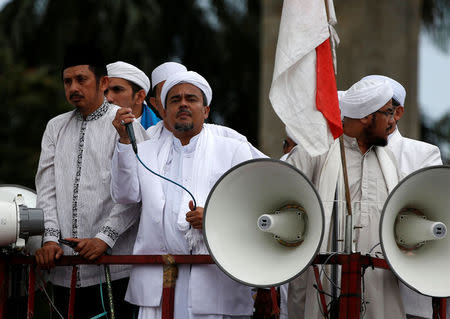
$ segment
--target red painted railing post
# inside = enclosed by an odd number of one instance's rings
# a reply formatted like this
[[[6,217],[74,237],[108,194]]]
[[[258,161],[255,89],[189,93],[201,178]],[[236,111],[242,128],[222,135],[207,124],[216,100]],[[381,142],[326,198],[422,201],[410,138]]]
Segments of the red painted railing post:
[[[174,319],[174,308],[175,290],[176,282],[178,274],[178,269],[176,265],[175,260],[172,255],[164,255],[163,258],[165,264],[163,266],[163,281],[162,304],[162,319]]]
[[[72,268],[71,284],[70,288],[70,292],[68,310],[68,319],[73,319],[74,317],[74,309],[76,293],[76,286],[77,272],[77,268],[75,264]]]
[[[27,315],[27,319],[32,319],[34,316],[35,296],[35,285],[36,277],[35,266],[33,265],[29,265],[29,275],[28,296]]]
[[[353,253],[349,255],[340,255],[342,268],[341,275],[341,289],[339,313],[339,319],[360,319],[361,301],[361,255],[358,253]]]
[[[2,319],[6,318],[6,308],[8,289],[8,280],[6,262],[5,260],[0,258],[0,319]]]

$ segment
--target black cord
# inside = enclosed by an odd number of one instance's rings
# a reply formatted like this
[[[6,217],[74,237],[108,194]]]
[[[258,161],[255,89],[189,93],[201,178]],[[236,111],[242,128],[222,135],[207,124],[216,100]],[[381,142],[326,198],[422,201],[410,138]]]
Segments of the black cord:
[[[170,179],[159,174],[155,172],[149,168],[144,164],[140,158],[137,153],[135,153],[137,158],[142,165],[149,171],[155,175],[163,179],[172,183],[186,191],[191,197],[193,201],[194,205],[194,211],[197,207],[197,204],[195,199],[191,192],[188,190],[183,186],[174,181],[170,180]]]

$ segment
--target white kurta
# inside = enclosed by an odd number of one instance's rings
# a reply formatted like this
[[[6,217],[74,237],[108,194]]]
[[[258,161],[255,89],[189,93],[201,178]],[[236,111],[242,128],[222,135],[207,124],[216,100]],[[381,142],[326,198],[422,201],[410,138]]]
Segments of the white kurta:
[[[189,249],[182,231],[178,227],[180,213],[184,217],[188,209],[189,195],[176,186],[160,179],[149,172],[137,163],[130,146],[118,144],[113,160],[111,191],[114,198],[121,203],[137,202],[142,199],[142,215],[136,242],[133,250],[133,254],[189,254]],[[157,132],[157,137],[139,144],[139,153],[142,160],[151,168],[188,188],[196,198],[198,206],[203,207],[209,191],[221,175],[236,164],[252,158],[248,145],[229,138],[214,136],[204,130],[184,146],[167,130],[161,126],[161,131]],[[240,316],[251,316],[253,305],[251,297],[251,289],[231,280],[214,265],[201,265],[185,266],[181,265],[175,292],[175,318],[204,318],[203,315],[218,315],[210,318],[221,318],[225,315]],[[151,318],[158,315],[161,302],[162,284],[162,267],[158,265],[133,266],[126,297],[127,301],[148,308],[141,311],[142,318]],[[203,246],[192,253],[205,253],[207,249]]]
[[[419,169],[430,166],[437,165],[442,165],[441,155],[438,147],[434,145],[413,139],[403,137],[397,128],[389,137],[388,142],[388,147],[392,152],[397,160],[399,169],[405,176]]]
[[[401,171],[405,176],[419,169],[430,166],[437,165],[442,165],[442,162],[439,148],[435,145],[412,139],[403,137],[397,128],[389,137],[388,143],[388,147],[395,156]],[[405,307],[406,313],[409,314],[426,318],[432,318],[433,311],[431,297],[427,297],[413,291],[400,282],[400,287],[401,293]]]
[[[107,103],[106,98],[101,106],[84,119],[77,109],[60,115],[49,121],[42,139],[42,148],[36,180],[37,198],[36,207],[40,207],[44,210],[45,230],[43,242],[52,241],[57,242],[60,237],[99,238],[110,246],[114,255],[126,255],[131,253],[131,249],[136,237],[140,209],[140,205],[121,205],[113,202],[110,191],[110,171],[117,133],[111,123],[115,116],[119,106]],[[78,265],[77,270],[77,288],[99,284],[99,267],[95,265]],[[70,287],[72,267],[56,267],[50,271],[50,280],[57,285]],[[112,280],[123,278],[129,275],[130,265],[110,265]],[[73,249],[62,245],[65,255],[74,255]]]
[[[204,124],[204,129],[205,129],[212,134],[216,136],[220,136],[229,138],[237,140],[245,143],[249,146],[253,159],[260,158],[267,158],[268,156],[263,153],[256,148],[249,142],[245,136],[230,128],[225,126],[213,124]],[[156,125],[150,127],[146,130],[147,138],[148,139],[156,134],[157,136],[163,127],[163,121],[159,121]]]
[[[379,243],[379,222],[383,206],[388,194],[388,180],[391,185],[391,180],[381,168],[387,166],[381,162],[380,155],[376,148],[369,149],[365,154],[361,154],[356,139],[344,136],[344,141],[347,163],[354,224],[361,227],[354,232],[353,237],[356,250],[364,254],[370,253],[382,256],[380,247],[372,248]],[[365,272],[363,297],[366,302],[366,309],[364,318],[370,319],[397,318],[405,318],[397,280],[391,271],[377,269],[373,270],[369,268]],[[305,309],[298,311],[290,301],[289,318],[321,318],[318,306],[316,292],[312,286],[314,282],[312,271],[308,272],[292,282],[289,292],[289,300],[295,299],[297,303],[303,304]],[[307,175],[314,184],[320,189],[319,181],[327,158],[327,153],[317,157],[311,157],[298,145],[291,153],[286,161],[298,168]],[[398,180],[399,175],[394,178]]]

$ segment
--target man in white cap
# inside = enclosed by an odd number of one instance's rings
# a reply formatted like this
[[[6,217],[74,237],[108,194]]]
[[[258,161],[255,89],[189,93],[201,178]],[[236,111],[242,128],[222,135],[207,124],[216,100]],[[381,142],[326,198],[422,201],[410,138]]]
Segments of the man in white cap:
[[[149,101],[158,112],[163,119],[163,104],[161,100],[161,93],[163,85],[169,76],[178,72],[186,72],[187,70],[185,66],[179,63],[173,62],[167,62],[160,65],[153,70],[151,78],[152,78],[152,95]],[[261,152],[250,143],[247,140],[245,136],[230,128],[225,126],[205,123],[203,127],[212,133],[210,134],[227,137],[235,139],[239,141],[245,142],[249,145],[253,158],[265,158],[267,156]],[[147,136],[158,137],[164,124],[165,128],[171,130],[163,121],[147,130]]]
[[[419,169],[429,166],[438,165],[442,165],[442,161],[440,151],[438,147],[434,145],[413,139],[403,137],[400,133],[397,124],[403,115],[404,111],[404,104],[406,96],[406,91],[400,83],[388,77],[380,75],[369,75],[362,79],[384,80],[389,82],[393,90],[393,103],[395,107],[395,113],[394,117],[395,121],[392,131],[388,139],[388,146],[394,154],[399,165],[400,170],[407,175]]]
[[[109,85],[105,95],[110,103],[123,107],[131,108],[134,115],[143,128],[145,129],[158,123],[160,120],[146,103],[145,100],[150,88],[150,81],[146,74],[135,66],[125,62],[119,61],[107,65],[107,71],[109,79]]]
[[[361,80],[340,95],[340,105],[343,117],[343,138],[347,163],[349,184],[355,229],[353,235],[354,251],[359,251],[363,254],[382,254],[379,245],[379,222],[383,205],[389,193],[398,182],[400,177],[393,154],[386,149],[388,134],[394,124],[394,108],[392,104],[392,89],[388,82]],[[293,150],[286,161],[303,171],[316,186],[324,203],[325,211],[325,231],[322,249],[330,251],[330,224],[332,205],[327,205],[334,202],[336,185],[342,185],[342,170],[340,163],[339,141],[337,139],[326,154],[315,157],[309,156],[299,143]],[[363,279],[365,284],[362,299],[366,319],[383,318],[405,318],[397,280],[391,272],[378,269],[367,269]],[[289,298],[301,297],[296,303],[305,308],[289,314],[289,318],[322,318],[316,297],[317,291],[313,288],[314,276],[309,269],[308,275],[302,276],[290,285]],[[290,293],[294,289],[298,280],[298,289],[306,292]],[[337,190],[340,199],[344,193],[343,188],[339,186]]]
[[[403,115],[404,111],[404,104],[406,96],[406,90],[400,83],[386,76],[378,75],[370,75],[363,78],[371,80],[386,81],[391,85],[393,92],[392,100],[395,107],[395,116],[394,114],[395,123],[391,132],[388,138],[388,146],[394,155],[398,163],[398,166],[403,175],[407,175],[419,169],[430,166],[437,165],[442,165],[442,162],[439,148],[435,145],[412,139],[403,137],[400,133],[397,124]],[[419,294],[410,289],[401,282],[400,287],[407,314],[422,318],[432,318],[433,312],[431,298]]]
[[[186,72],[187,68],[183,65],[179,63],[175,62],[165,62],[157,67],[152,71],[151,78],[151,89],[152,89],[151,93],[150,102],[153,107],[157,110],[160,116],[162,116],[161,113],[163,113],[163,107],[160,99],[162,87],[169,76],[175,73],[180,72]]]
[[[168,77],[161,91],[162,113],[164,125],[158,134],[139,144],[138,153],[143,162],[158,173],[182,185],[191,191],[196,200],[197,208],[188,194],[178,187],[148,172],[136,159],[122,124],[133,121],[133,115],[129,113],[129,109],[119,109],[113,123],[120,137],[113,157],[111,190],[113,198],[119,203],[131,203],[142,202],[142,210],[137,239],[133,250],[134,254],[208,254],[202,235],[203,207],[210,189],[222,174],[235,165],[252,158],[248,144],[234,139],[215,135],[204,129],[204,122],[209,114],[212,91],[207,81],[200,74],[190,71],[175,73]],[[220,319],[225,318],[248,318],[252,315],[253,302],[251,295],[251,289],[232,280],[219,270],[216,265],[179,265],[175,291],[175,302],[174,317],[179,319],[192,318]],[[133,267],[126,295],[126,300],[140,306],[139,319],[161,318],[161,304],[163,285],[163,267],[159,265],[143,265]]]

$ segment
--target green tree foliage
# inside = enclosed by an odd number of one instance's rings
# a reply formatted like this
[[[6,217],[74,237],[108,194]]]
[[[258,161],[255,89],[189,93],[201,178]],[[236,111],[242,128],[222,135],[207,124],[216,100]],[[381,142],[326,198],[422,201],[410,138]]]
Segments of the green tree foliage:
[[[423,2],[422,18],[425,27],[427,31],[431,36],[435,43],[439,48],[445,52],[448,52],[449,48],[450,30],[450,1],[446,0],[427,0]]]
[[[444,164],[450,165],[450,112],[448,112],[438,120],[432,121],[428,120],[422,123],[422,133],[424,140],[425,140],[433,144],[438,145],[441,151],[442,159]],[[426,115],[421,115],[424,117]]]
[[[0,13],[0,95],[3,105],[0,112],[9,122],[1,128],[3,158],[0,167],[0,183],[16,183],[34,188],[34,180],[40,149],[40,140],[47,121],[55,115],[72,109],[65,100],[61,80],[61,65],[65,46],[73,42],[90,41],[102,47],[109,63],[120,60],[134,64],[150,75],[154,67],[168,60],[182,62],[190,69],[201,73],[210,83],[213,89],[210,121],[232,127],[248,137],[256,145],[258,114],[259,57],[258,38],[259,0],[240,1],[214,0],[179,0],[175,1],[159,0],[65,0],[11,0]]]

